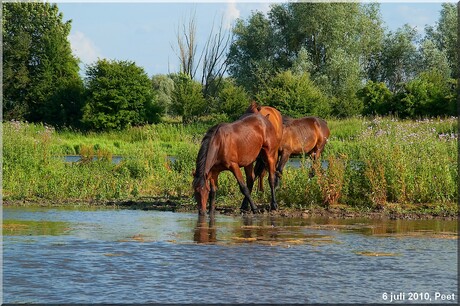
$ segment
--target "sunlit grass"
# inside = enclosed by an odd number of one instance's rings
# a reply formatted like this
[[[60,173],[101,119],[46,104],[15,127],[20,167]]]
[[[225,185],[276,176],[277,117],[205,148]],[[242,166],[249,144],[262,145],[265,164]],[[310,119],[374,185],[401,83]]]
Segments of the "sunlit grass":
[[[182,197],[193,207],[191,182],[196,157],[202,137],[211,125],[202,123],[183,125],[179,123],[169,123],[131,128],[126,130],[101,133],[83,133],[69,130],[58,131],[44,125],[15,122],[4,122],[3,127],[3,199],[10,200],[96,201],[137,199],[141,197]],[[298,169],[286,168],[277,195],[280,206],[298,209],[306,209],[313,206],[328,207],[332,205],[343,205],[365,209],[385,209],[400,204],[414,205],[422,210],[429,206],[441,214],[444,207],[457,202],[458,171],[457,166],[457,118],[441,118],[412,121],[393,118],[351,118],[342,120],[327,120],[332,134],[321,159],[328,162],[328,168],[317,168],[317,176],[309,178],[309,166]],[[230,173],[223,172],[219,178],[217,205],[239,207],[242,197],[235,179]],[[267,182],[264,193],[254,192],[254,198],[257,203],[270,201]],[[82,155],[85,159],[78,163],[65,163],[63,155]],[[120,164],[112,164],[109,157],[118,155],[124,157]],[[174,156],[175,162],[170,161],[169,156]]]

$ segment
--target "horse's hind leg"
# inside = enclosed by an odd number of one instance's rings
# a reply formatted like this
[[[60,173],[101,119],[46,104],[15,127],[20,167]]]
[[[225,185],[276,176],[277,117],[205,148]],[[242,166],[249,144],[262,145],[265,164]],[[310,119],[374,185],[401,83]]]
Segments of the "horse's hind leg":
[[[244,168],[246,177],[246,182],[250,195],[252,192],[252,191],[254,183],[254,169],[253,164],[250,165]],[[248,205],[249,201],[247,197],[245,196],[244,198],[240,209],[243,211],[247,211],[248,209]]]
[[[320,161],[321,154],[327,142],[327,138],[323,138],[321,142],[320,140],[312,151],[311,156],[311,158],[313,163],[319,163]],[[308,176],[311,178],[314,177],[316,173],[315,172],[315,168],[313,165]]]
[[[288,161],[290,156],[290,152],[283,150],[281,154],[280,158],[277,165],[275,180],[275,187],[278,187],[279,185],[279,181],[282,177],[283,170],[285,166]]]
[[[238,165],[233,163],[230,167],[230,169],[234,175],[238,182],[240,189],[240,190],[247,200],[248,200],[252,210],[255,214],[257,212],[257,208],[252,199],[250,195],[250,191],[248,187],[246,185],[244,181],[242,173]]]
[[[275,196],[275,173],[276,161],[278,156],[276,150],[275,154],[268,154],[264,149],[264,156],[267,167],[268,165],[269,178],[268,176],[271,193],[271,210],[276,210],[278,207]]]

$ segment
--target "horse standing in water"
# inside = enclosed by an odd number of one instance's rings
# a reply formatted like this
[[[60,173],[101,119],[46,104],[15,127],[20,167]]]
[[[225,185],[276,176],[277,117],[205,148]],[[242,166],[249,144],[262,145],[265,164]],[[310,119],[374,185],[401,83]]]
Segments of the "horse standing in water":
[[[241,191],[248,200],[251,206],[252,211],[256,213],[257,209],[250,195],[250,191],[248,187],[244,182],[243,176],[240,167],[244,167],[248,183],[252,189],[254,175],[253,164],[256,159],[260,154],[269,171],[269,179],[271,191],[271,208],[276,210],[277,206],[275,198],[275,170],[279,144],[276,139],[274,127],[266,117],[260,114],[249,114],[232,123],[225,123],[217,125],[209,129],[203,138],[199,152],[196,161],[196,168],[193,181],[194,195],[198,205],[199,215],[206,215],[206,205],[209,199],[209,208],[210,214],[214,214],[218,176],[221,172],[227,170],[231,171],[237,180]]]
[[[278,148],[282,140],[283,132],[283,118],[280,112],[276,109],[272,107],[268,106],[259,106],[256,102],[252,102],[246,111],[244,116],[251,113],[256,114],[260,114],[267,117],[274,127],[277,145]],[[260,155],[257,159],[255,171],[259,173],[262,172],[265,176],[265,163]],[[246,174],[247,180],[250,193],[252,192],[253,185],[256,175],[253,171],[249,178],[247,172]],[[246,196],[243,201],[241,206],[241,210],[243,211],[248,209],[248,199]],[[259,185],[259,191],[262,184],[262,176],[260,176]],[[276,161],[278,161],[278,150],[276,156]],[[276,185],[276,176],[275,178],[275,187]],[[273,209],[273,207],[270,208]]]
[[[289,117],[283,116],[283,134],[279,149],[279,161],[277,162],[276,173],[275,186],[278,186],[279,179],[281,176],[284,168],[291,155],[299,155],[306,154],[310,156],[314,162],[318,161],[330,135],[330,131],[325,120],[312,116],[295,119]],[[263,190],[263,184],[262,180],[264,175],[264,169],[262,164],[261,166],[259,160],[255,167],[255,177],[259,176],[259,190]],[[313,168],[310,173],[310,177],[314,176]]]

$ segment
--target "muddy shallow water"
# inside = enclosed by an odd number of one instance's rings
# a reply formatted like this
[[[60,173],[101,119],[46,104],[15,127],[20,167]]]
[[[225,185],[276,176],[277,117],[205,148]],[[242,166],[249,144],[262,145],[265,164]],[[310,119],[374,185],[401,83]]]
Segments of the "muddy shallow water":
[[[429,220],[410,221],[406,220],[328,219],[298,219],[261,216],[233,217],[218,215],[214,218],[198,218],[196,214],[132,210],[101,210],[89,211],[45,209],[3,208],[3,302],[8,303],[345,303],[371,303],[398,302],[458,302],[457,221]]]

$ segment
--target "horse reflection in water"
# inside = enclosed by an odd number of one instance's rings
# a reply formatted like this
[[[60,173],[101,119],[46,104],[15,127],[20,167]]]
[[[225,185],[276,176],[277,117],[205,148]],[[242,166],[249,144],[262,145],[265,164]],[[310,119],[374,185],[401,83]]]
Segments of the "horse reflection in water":
[[[215,219],[213,215],[210,218],[209,223],[207,223],[206,216],[202,215],[199,215],[198,218],[194,233],[194,241],[198,243],[215,243],[217,240],[215,223]]]
[[[213,214],[215,210],[215,200],[219,173],[226,170],[231,171],[239,184],[240,190],[251,206],[252,212],[257,212],[257,208],[250,195],[254,182],[253,162],[260,155],[268,169],[271,192],[271,209],[278,209],[275,197],[275,170],[279,144],[274,127],[267,117],[260,114],[247,114],[233,123],[225,123],[219,124],[209,129],[203,139],[197,156],[193,182],[194,195],[198,205],[199,215],[206,215],[206,205],[209,199],[209,213]],[[246,186],[240,167],[244,167],[247,183]]]

